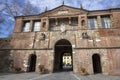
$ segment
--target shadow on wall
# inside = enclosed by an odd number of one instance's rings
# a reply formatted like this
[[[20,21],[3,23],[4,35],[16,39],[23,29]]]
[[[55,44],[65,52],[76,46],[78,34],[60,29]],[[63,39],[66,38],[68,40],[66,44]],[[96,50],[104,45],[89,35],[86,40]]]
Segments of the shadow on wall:
[[[13,61],[11,57],[10,56],[10,50],[0,50],[0,72],[11,72],[12,70],[12,65]]]
[[[0,39],[0,72],[3,72],[1,73],[6,72],[11,72],[12,70],[13,61],[10,55],[11,51],[10,48],[12,48],[11,44],[10,46],[10,38],[5,38],[3,39],[4,38]]]

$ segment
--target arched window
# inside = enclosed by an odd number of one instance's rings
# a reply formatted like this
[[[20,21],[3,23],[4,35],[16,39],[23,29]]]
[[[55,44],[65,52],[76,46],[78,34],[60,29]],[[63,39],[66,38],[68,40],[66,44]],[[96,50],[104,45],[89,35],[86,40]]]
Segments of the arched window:
[[[85,24],[85,20],[82,20],[81,23],[82,28],[84,28]]]

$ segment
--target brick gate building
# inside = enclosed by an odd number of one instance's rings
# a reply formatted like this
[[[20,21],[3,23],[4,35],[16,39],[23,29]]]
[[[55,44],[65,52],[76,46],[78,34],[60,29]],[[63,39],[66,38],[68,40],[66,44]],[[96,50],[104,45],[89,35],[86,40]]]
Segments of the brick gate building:
[[[67,53],[71,56],[71,67],[72,65],[71,70],[74,72],[79,72],[81,66],[84,67],[89,74],[93,74],[98,73],[105,74],[120,75],[120,62],[119,64],[120,56],[120,9],[99,10],[91,11],[86,10],[82,8],[76,8],[64,5],[62,5],[54,9],[47,11],[47,10],[44,12],[38,15],[23,16],[19,16],[15,17],[16,21],[14,32],[12,36],[11,44],[12,48],[11,50],[11,54],[13,58],[14,67],[20,67],[24,72],[34,71],[38,72],[39,71],[38,66],[40,65],[44,65],[46,69],[50,72],[59,71],[62,69],[62,63],[63,65],[62,59],[63,55]]]

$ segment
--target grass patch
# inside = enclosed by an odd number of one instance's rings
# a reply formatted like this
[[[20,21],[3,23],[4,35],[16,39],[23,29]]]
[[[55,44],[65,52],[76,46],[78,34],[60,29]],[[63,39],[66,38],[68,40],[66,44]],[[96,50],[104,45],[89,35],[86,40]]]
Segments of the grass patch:
[[[11,38],[0,38],[0,40],[11,40]]]

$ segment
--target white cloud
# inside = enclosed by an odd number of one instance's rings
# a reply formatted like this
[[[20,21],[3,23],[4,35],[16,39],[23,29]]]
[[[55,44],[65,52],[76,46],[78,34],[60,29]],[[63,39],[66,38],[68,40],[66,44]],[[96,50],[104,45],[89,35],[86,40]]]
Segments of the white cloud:
[[[46,6],[48,9],[52,9],[61,5],[62,4],[62,0],[29,0],[31,4],[32,4],[40,8],[42,11],[45,10]]]
[[[77,7],[79,8],[81,3],[82,3],[84,8],[86,9],[93,10],[99,9],[103,9],[104,7],[100,2],[104,0],[64,0],[65,4],[66,5],[70,6]],[[29,0],[31,4],[32,4],[39,7],[42,11],[45,10],[46,5],[48,8],[48,9],[52,9],[61,5],[62,5],[63,0]]]
[[[2,11],[5,7],[5,5],[4,4],[0,4],[0,11]]]
[[[101,2],[102,1],[104,0],[85,0],[83,1],[82,2],[82,3],[85,8],[85,9],[92,10],[97,10],[105,8],[104,7]]]
[[[66,5],[77,7],[80,7],[80,1],[78,0],[66,0],[65,2],[65,6]]]
[[[79,9],[81,2],[83,6],[83,7],[88,10],[99,10],[104,9],[110,7],[108,6],[115,7],[117,5],[119,5],[120,7],[120,4],[117,3],[120,3],[120,1],[116,0],[112,1],[114,0],[64,0],[65,5],[76,7],[78,7]],[[43,11],[44,11],[46,7],[47,6],[49,10],[59,6],[62,5],[63,0],[27,0],[31,2],[30,3],[40,8],[42,12]]]
[[[13,17],[9,17],[8,20],[15,21]]]

